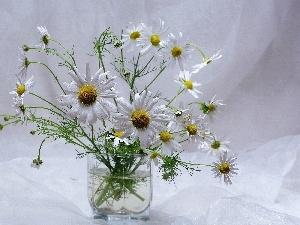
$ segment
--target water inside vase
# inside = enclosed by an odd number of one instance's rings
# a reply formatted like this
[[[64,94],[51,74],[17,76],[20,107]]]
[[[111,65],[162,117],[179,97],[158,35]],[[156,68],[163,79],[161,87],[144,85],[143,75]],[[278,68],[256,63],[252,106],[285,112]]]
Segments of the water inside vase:
[[[136,170],[133,175],[123,174],[111,175],[109,169],[105,168],[100,168],[94,167],[90,169],[88,176],[88,196],[91,206],[101,214],[111,214],[124,215],[141,213],[149,207],[152,196],[151,175],[149,171],[140,170]]]

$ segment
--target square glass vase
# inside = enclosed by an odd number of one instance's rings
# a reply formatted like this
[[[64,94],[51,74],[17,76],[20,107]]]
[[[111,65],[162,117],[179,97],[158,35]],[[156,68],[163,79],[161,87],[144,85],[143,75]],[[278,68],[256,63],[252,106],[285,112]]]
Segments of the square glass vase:
[[[147,164],[148,155],[142,154],[131,154],[125,155],[103,154],[88,154],[87,177],[88,199],[93,212],[93,219],[94,223],[101,220],[110,221],[131,220],[149,220],[150,206],[152,198],[152,176],[151,165]]]

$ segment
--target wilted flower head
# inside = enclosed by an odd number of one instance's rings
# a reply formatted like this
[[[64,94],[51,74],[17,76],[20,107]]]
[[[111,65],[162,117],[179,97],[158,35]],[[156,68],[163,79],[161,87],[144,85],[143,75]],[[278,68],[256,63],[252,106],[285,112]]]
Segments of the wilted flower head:
[[[42,49],[45,49],[47,46],[50,40],[50,36],[48,32],[48,31],[45,26],[43,27],[44,26],[41,26],[37,27],[37,28],[41,35],[40,41],[39,45],[36,45]]]
[[[193,67],[194,71],[193,69],[193,73],[195,73],[199,72],[200,69],[206,66],[212,62],[213,61],[218,59],[222,57],[222,55],[219,55],[220,51],[220,49],[218,52],[211,57],[209,57],[205,56],[203,52],[200,53],[203,55],[203,62],[199,64],[197,64],[194,66]]]

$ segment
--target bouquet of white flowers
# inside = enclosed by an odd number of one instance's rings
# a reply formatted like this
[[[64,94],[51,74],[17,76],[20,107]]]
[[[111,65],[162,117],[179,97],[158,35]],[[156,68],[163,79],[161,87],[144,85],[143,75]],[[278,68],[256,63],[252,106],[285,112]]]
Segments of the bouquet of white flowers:
[[[12,91],[16,115],[2,115],[5,122],[1,124],[0,128],[4,130],[6,125],[21,123],[32,123],[36,125],[30,134],[44,134],[37,156],[32,162],[32,166],[39,168],[42,164],[41,147],[47,139],[63,139],[68,143],[79,147],[77,151],[78,158],[92,153],[109,169],[110,175],[106,177],[104,186],[96,201],[99,206],[113,196],[116,201],[122,195],[119,186],[133,193],[136,182],[120,180],[119,185],[112,186],[112,175],[116,176],[120,172],[130,175],[141,165],[145,165],[149,167],[152,162],[158,166],[164,180],[173,181],[183,168],[191,174],[204,166],[210,167],[215,177],[224,178],[225,184],[231,184],[231,177],[237,170],[234,157],[227,157],[229,141],[220,139],[211,132],[210,121],[224,104],[221,100],[217,100],[215,96],[208,101],[200,101],[200,84],[196,75],[204,67],[222,57],[218,52],[210,58],[196,45],[188,42],[181,33],[175,35],[171,33],[167,34],[169,27],[165,27],[164,21],[159,20],[159,24],[155,26],[149,26],[142,22],[136,25],[131,23],[118,37],[110,29],[106,29],[94,42],[94,56],[98,58],[99,70],[92,72],[87,62],[85,72],[79,71],[74,52],[67,49],[62,43],[52,38],[45,27],[37,27],[40,34],[40,43],[35,46],[24,45],[21,50],[20,57],[21,66],[17,76],[16,88]],[[29,91],[34,85],[34,76],[28,77],[28,68],[37,64],[46,67],[62,91],[56,102],[49,101],[40,94]],[[33,51],[54,55],[60,60],[59,66],[66,66],[71,81],[62,83],[54,71],[46,63],[31,60],[28,55]],[[203,150],[211,154],[218,154],[220,159],[212,164],[184,161],[180,158],[180,154],[190,142],[197,145],[199,150]],[[165,96],[158,89],[154,95],[151,90],[158,79],[171,73],[176,75],[173,80],[178,84],[178,88],[172,96]],[[186,69],[186,63],[194,52],[201,57],[201,62],[190,69]],[[40,106],[32,106],[25,103],[28,96],[41,100],[44,104]],[[128,87],[128,93],[119,93],[117,83]],[[49,112],[49,116],[39,115],[40,110]],[[145,155],[137,161],[133,156],[137,154]],[[191,95],[194,100],[188,103],[186,95]],[[125,156],[125,160],[120,161],[118,156]],[[109,158],[104,155],[109,153],[114,158]]]

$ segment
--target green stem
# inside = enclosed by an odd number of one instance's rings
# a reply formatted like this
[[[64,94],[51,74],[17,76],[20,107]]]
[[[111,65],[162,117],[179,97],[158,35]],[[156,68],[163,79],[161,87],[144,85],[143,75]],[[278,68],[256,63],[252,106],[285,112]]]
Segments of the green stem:
[[[208,58],[201,49],[197,46],[191,43],[186,44],[194,47],[201,53],[201,54],[203,58],[203,60],[204,62],[207,58],[208,60]]]
[[[72,54],[68,51],[66,47],[63,46],[65,45],[63,45],[58,41],[50,38],[50,40],[60,45],[65,51],[72,60],[73,63],[76,67],[76,63],[75,60],[73,56],[73,54]]]
[[[55,105],[44,98],[32,92],[28,93],[38,98],[47,103],[56,109],[63,113],[65,113],[65,111],[59,108]],[[61,115],[59,113],[56,114]],[[62,114],[61,116],[63,117]]]
[[[168,107],[176,98],[177,100],[177,97],[184,91],[184,87],[182,90],[180,87],[177,93],[169,102],[166,106]]]
[[[166,66],[162,68],[159,72],[154,78],[144,89],[145,90],[149,88],[150,86],[150,84],[151,86],[153,82],[159,77],[161,73],[165,70]]]
[[[53,76],[53,77],[58,84],[60,88],[63,92],[65,94],[66,94],[61,84],[60,83],[58,78],[54,73],[49,67],[49,65],[48,67],[45,63],[39,62],[31,62],[29,63],[35,64],[39,64],[45,66],[50,72]]]

